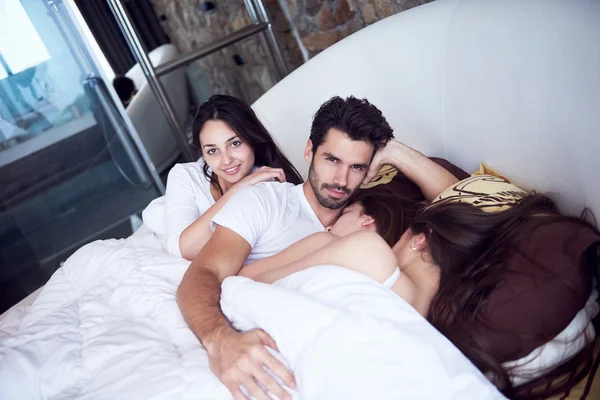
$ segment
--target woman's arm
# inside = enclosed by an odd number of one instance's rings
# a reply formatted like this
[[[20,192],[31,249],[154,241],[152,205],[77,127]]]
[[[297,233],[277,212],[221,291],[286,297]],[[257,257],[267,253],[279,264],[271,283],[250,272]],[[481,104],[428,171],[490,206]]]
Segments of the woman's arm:
[[[282,266],[293,262],[299,260],[332,242],[340,238],[328,232],[318,232],[307,237],[293,244],[282,251],[274,255],[247,265],[241,269],[238,275],[253,278],[260,274],[276,269]]]
[[[186,171],[174,167],[169,174],[167,184],[165,209],[166,213],[168,244],[170,254],[176,254],[175,247],[177,247],[182,257],[192,261],[212,236],[211,220],[224,206],[240,188],[276,178],[281,182],[286,181],[282,170],[278,168],[262,167],[234,185],[217,200],[214,204],[210,205],[210,199],[197,199],[192,188],[192,182]],[[204,202],[205,207],[201,207]]]
[[[360,231],[331,242],[304,257],[274,269],[255,275],[254,280],[267,283],[272,283],[295,272],[317,265],[335,265],[348,268],[364,274],[382,283],[392,274],[397,265],[397,260],[392,250],[378,234],[367,231]]]
[[[420,188],[428,202],[432,201],[447,188],[458,182],[457,178],[444,168],[417,151],[401,143],[391,139],[384,148],[378,151],[374,157],[364,181],[365,184],[371,181],[383,165],[387,164],[395,166],[397,168]]]
[[[182,256],[182,252],[179,245],[179,240],[182,233],[185,229],[197,219],[204,210],[199,210],[194,189],[195,184],[185,166],[177,163],[171,170],[168,175],[165,196],[164,215],[168,252],[174,255]],[[198,199],[200,206],[204,204],[207,210],[210,206],[210,199]]]
[[[213,234],[210,223],[211,219],[219,212],[230,198],[234,195],[238,188],[233,187],[226,192],[198,218],[186,228],[182,231],[179,237],[179,246],[182,257],[188,260],[192,261],[208,241]]]
[[[211,207],[211,200],[205,195],[197,199],[197,192],[203,193],[194,189],[195,183],[184,166],[178,164],[173,167],[168,175],[165,196],[165,219],[168,250],[170,254],[179,255],[189,260],[193,259],[208,240],[212,234],[210,227],[210,219],[221,209],[233,192],[226,197],[224,196]]]

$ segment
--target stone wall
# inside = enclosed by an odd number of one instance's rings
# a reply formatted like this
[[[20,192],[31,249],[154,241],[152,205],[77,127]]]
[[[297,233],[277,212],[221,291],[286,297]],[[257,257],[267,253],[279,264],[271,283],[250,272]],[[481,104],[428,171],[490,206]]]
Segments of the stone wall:
[[[165,32],[180,51],[186,53],[251,24],[251,20],[242,0],[214,0],[215,9],[203,12],[200,8],[201,0],[151,0]],[[253,102],[276,83],[277,77],[273,63],[259,34],[255,35],[197,61],[207,75],[212,85],[214,93],[224,93],[238,96],[249,103]],[[304,62],[298,42],[289,32],[289,23],[281,10],[277,0],[265,0],[265,4],[271,14],[281,47],[289,69],[293,70]],[[242,66],[236,63],[236,54],[243,62]]]
[[[283,10],[287,15],[292,29],[296,29],[300,42],[299,46],[308,59],[312,57],[338,41],[367,26],[389,16],[416,6],[427,3],[433,0],[279,0]]]
[[[433,0],[264,0],[272,19],[279,42],[290,71],[333,44],[368,25],[386,17]],[[202,12],[199,5],[205,0],[152,0],[156,12],[166,33],[183,54],[252,23],[242,0],[212,0],[216,8]],[[276,83],[276,74],[265,45],[259,36],[254,36],[197,61],[205,72],[212,85],[214,93],[224,93],[238,96],[249,103],[253,102]],[[244,63],[240,66],[233,57],[237,55]]]

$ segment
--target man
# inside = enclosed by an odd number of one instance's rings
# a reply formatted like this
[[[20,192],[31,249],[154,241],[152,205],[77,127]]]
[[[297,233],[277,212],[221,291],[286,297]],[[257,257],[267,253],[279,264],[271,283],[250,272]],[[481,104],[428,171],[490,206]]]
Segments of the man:
[[[255,399],[270,399],[260,385],[281,399],[291,398],[283,388],[263,367],[268,367],[290,387],[295,387],[294,378],[286,368],[265,349],[265,345],[276,350],[276,343],[263,331],[238,332],[231,327],[219,308],[221,282],[227,277],[237,274],[243,265],[275,254],[308,235],[324,230],[336,220],[350,197],[363,181],[374,156],[393,136],[393,131],[379,110],[366,100],[334,97],[322,105],[314,117],[310,136],[305,151],[305,158],[310,164],[308,181],[301,185],[265,183],[242,189],[231,198],[212,221],[215,225],[214,234],[189,267],[178,290],[178,300],[182,313],[188,324],[207,350],[212,369],[238,400],[246,398],[239,388],[242,384]]]

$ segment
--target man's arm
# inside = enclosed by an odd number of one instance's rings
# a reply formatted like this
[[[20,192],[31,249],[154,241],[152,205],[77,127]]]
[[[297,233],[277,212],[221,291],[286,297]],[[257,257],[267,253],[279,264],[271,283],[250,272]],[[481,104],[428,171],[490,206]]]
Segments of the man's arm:
[[[222,281],[227,277],[237,274],[251,250],[250,245],[240,236],[231,230],[218,225],[213,235],[194,259],[184,275],[177,292],[177,299],[183,315],[190,328],[208,351],[213,341],[213,337],[220,337],[222,333],[228,333],[234,330],[222,313],[219,306]]]
[[[251,250],[250,244],[238,234],[227,228],[218,225],[213,235],[195,258],[186,272],[177,292],[177,300],[183,315],[190,328],[207,350],[213,371],[232,393],[236,399],[246,399],[238,386],[243,385],[255,399],[269,399],[266,393],[258,386],[257,381],[281,399],[291,398],[279,384],[264,370],[263,366],[267,366],[281,378],[289,387],[294,387],[294,379],[287,369],[263,347],[266,345],[276,349],[274,341],[264,332],[259,330],[242,333],[236,331],[229,323],[220,309],[221,282],[227,277],[237,274]]]
[[[390,140],[386,146],[378,151],[374,157],[364,181],[365,184],[371,181],[383,165],[387,164],[395,166],[397,168],[420,188],[428,202],[432,201],[447,188],[458,182],[458,179],[444,168],[417,151],[395,140]]]

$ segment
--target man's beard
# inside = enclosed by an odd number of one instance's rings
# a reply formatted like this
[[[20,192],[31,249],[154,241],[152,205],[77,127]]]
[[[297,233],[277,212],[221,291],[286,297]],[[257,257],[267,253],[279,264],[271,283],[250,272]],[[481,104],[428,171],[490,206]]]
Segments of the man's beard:
[[[348,201],[349,197],[340,199],[335,199],[321,193],[320,189],[331,189],[335,190],[342,191],[349,195],[353,193],[349,188],[345,186],[341,186],[333,184],[328,184],[324,183],[319,186],[318,178],[314,172],[313,164],[311,163],[309,170],[309,182],[316,197],[321,206],[330,209],[338,209],[344,207]]]

